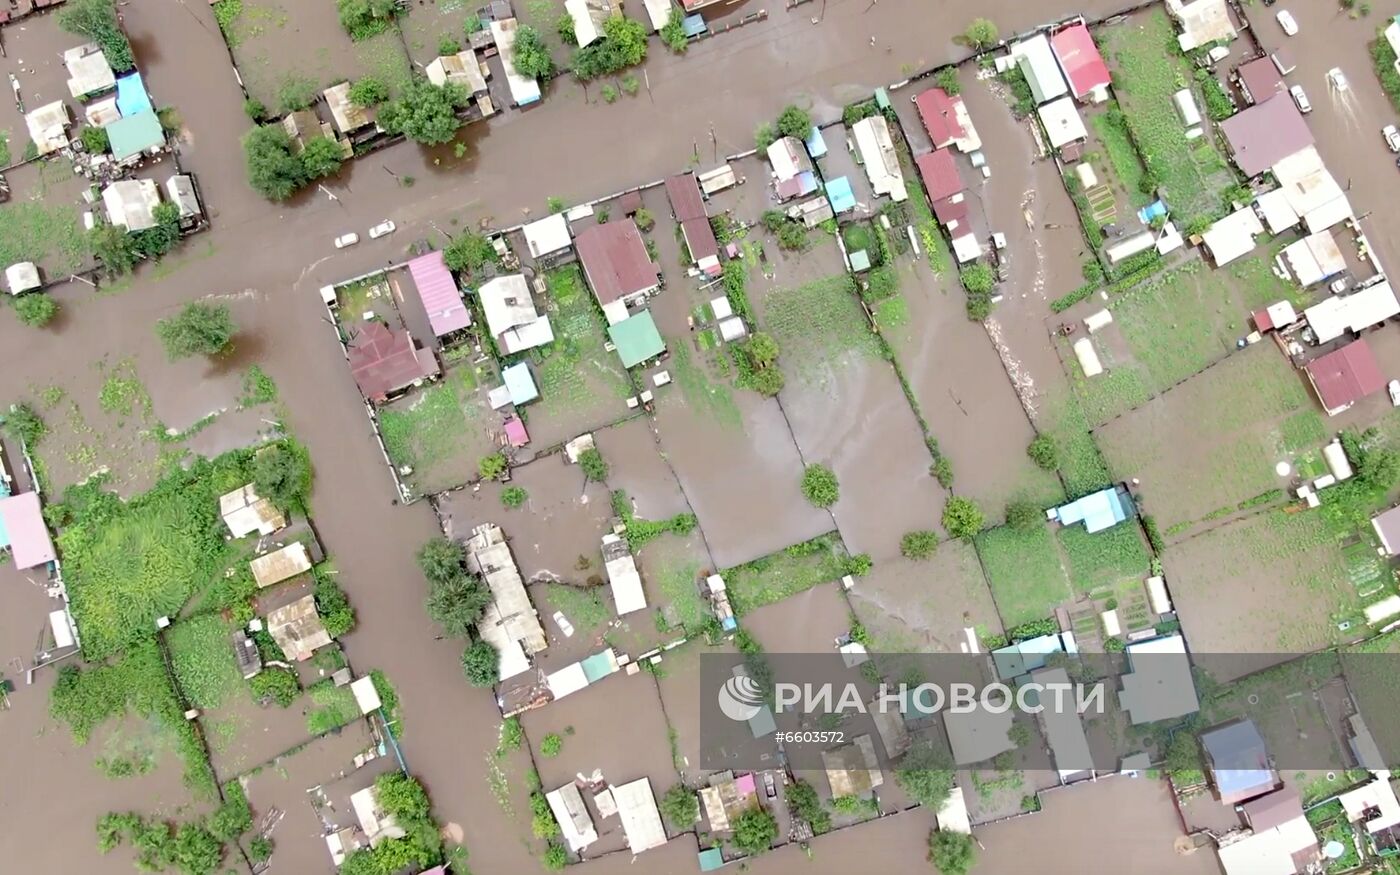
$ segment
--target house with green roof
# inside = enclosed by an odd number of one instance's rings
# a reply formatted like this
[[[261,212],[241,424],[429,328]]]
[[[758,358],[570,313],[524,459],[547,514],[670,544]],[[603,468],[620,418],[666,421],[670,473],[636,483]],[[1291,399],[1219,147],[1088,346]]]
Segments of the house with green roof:
[[[625,368],[631,368],[659,355],[665,351],[665,344],[648,309],[642,311],[608,327],[608,334]]]

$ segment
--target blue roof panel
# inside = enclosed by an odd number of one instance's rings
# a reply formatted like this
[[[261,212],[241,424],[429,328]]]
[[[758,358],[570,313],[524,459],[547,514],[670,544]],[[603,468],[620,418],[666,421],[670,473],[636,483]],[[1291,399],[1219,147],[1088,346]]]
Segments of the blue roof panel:
[[[827,147],[823,137],[819,128],[814,125],[804,144],[810,156],[814,159],[820,158],[827,154]]]
[[[117,107],[120,114],[125,117],[154,109],[139,72],[134,72],[116,79],[117,95]]]
[[[856,200],[850,183],[847,177],[843,176],[827,182],[825,187],[827,196],[835,213],[841,213],[855,208]]]

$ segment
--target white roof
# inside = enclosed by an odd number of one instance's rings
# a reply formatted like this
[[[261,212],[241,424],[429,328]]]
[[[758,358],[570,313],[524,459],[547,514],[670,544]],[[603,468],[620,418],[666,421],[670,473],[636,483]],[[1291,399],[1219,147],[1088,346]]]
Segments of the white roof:
[[[1179,47],[1185,52],[1218,40],[1232,40],[1237,34],[1231,22],[1225,0],[1196,0],[1184,3],[1179,0],[1167,0],[1168,11],[1181,23],[1183,32],[1178,36]]]
[[[1328,228],[1351,216],[1352,210],[1344,191],[1326,167],[1315,147],[1310,145],[1276,162],[1271,169],[1292,210],[1306,223],[1308,230],[1314,232]]]
[[[716,320],[721,320],[726,319],[733,315],[732,307],[727,296],[719,296],[712,299],[710,302],[711,309]]]
[[[49,613],[49,622],[51,631],[54,637],[55,647],[57,649],[73,646],[76,642],[74,635],[71,618],[67,610],[61,608]]]
[[[1354,472],[1339,439],[1335,439],[1322,448],[1322,454],[1330,472],[1337,481],[1343,481],[1353,476]]]
[[[512,637],[507,631],[498,608],[493,604],[487,606],[477,628],[481,637],[495,648],[499,655],[499,664],[498,679],[504,681],[530,669],[529,659],[519,641]]]
[[[513,50],[518,22],[513,18],[491,21],[490,28],[495,41],[513,100],[519,105],[534,103],[540,99],[541,91],[537,80],[521,75],[513,65]]]
[[[474,50],[468,49],[454,54],[437,57],[425,67],[425,74],[432,85],[441,86],[448,83],[461,85],[471,94],[479,93],[487,90],[487,85]]]
[[[966,805],[962,788],[955,785],[936,813],[936,820],[938,829],[944,831],[971,834],[970,816]]]
[[[310,570],[312,566],[311,558],[305,543],[298,541],[251,560],[249,564],[255,580],[259,588],[271,586]]]
[[[1139,724],[1183,716],[1197,711],[1199,707],[1184,640],[1178,633],[1128,645],[1125,649],[1132,669],[1131,673],[1122,675],[1122,688],[1119,695],[1120,707],[1129,714],[1132,723]]]
[[[587,0],[565,0],[564,7],[573,20],[577,46],[582,48],[601,38],[601,27],[606,13],[605,9]]]
[[[1400,612],[1400,595],[1393,595],[1364,609],[1364,613],[1369,625],[1376,625]]]
[[[110,96],[100,100],[87,104],[84,110],[84,118],[89,125],[100,127],[105,127],[121,118],[120,112],[117,107],[116,96]]]
[[[486,523],[476,527],[466,543],[468,554],[468,570],[483,576],[493,597],[493,605],[489,607],[478,628],[486,638],[484,627],[489,619],[500,626],[507,639],[520,642],[524,651],[531,654],[540,652],[547,648],[548,642],[502,530],[494,524]],[[502,656],[502,672],[506,670],[505,652]]]
[[[270,534],[286,525],[285,518],[269,500],[258,496],[251,482],[242,487],[220,496],[220,513],[234,538],[242,538],[254,532],[264,535]]]
[[[52,153],[67,145],[66,129],[69,123],[69,114],[66,105],[61,101],[55,101],[30,111],[25,116],[26,126],[40,156]]]
[[[975,260],[981,255],[981,247],[974,234],[968,233],[953,239],[952,244],[955,256],[960,264]]]
[[[1361,820],[1365,811],[1372,808],[1380,810],[1378,816],[1366,821],[1364,825],[1368,832],[1375,833],[1400,823],[1400,802],[1388,780],[1377,777],[1367,784],[1340,795],[1338,799],[1346,813],[1349,821],[1354,823]]]
[[[1174,102],[1184,124],[1189,128],[1200,124],[1202,120],[1191,90],[1184,87],[1173,95]]]
[[[536,258],[552,254],[568,248],[572,245],[568,222],[563,214],[557,213],[525,225],[522,229],[531,255]]]
[[[1155,234],[1150,230],[1146,230],[1111,246],[1105,250],[1110,262],[1114,264],[1133,255],[1153,247],[1156,241]]]
[[[494,278],[481,286],[477,291],[491,335],[495,338],[502,353],[508,355],[553,342],[554,336],[548,316],[541,316],[536,310],[527,279],[519,273]]]
[[[1011,46],[1012,55],[1018,59],[1018,66],[1029,84],[1036,103],[1041,104],[1068,93],[1068,87],[1045,34],[1041,34]]]
[[[1072,697],[1065,700],[1069,707],[1063,709],[1054,707],[1055,697],[1048,696],[1041,699],[1044,709],[1040,714],[1058,773],[1062,779],[1093,768],[1087,739],[1080,716],[1074,709]],[[1072,685],[1070,679],[1063,667],[1032,672],[1031,680],[1047,687],[1063,687],[1067,689]]]
[[[382,704],[380,697],[371,677],[365,676],[351,682],[351,690],[361,711],[362,715],[367,715],[380,708]]]
[[[898,158],[890,134],[887,120],[881,115],[874,115],[861,120],[852,126],[852,132],[875,195],[889,195],[894,202],[902,202],[908,197]]]
[[[337,129],[343,133],[348,133],[367,126],[373,122],[376,114],[373,109],[360,106],[351,101],[349,95],[351,84],[348,80],[332,86],[323,91],[323,96],[330,110]]]
[[[1203,244],[1209,251],[1217,266],[1223,266],[1247,254],[1255,248],[1255,237],[1264,233],[1262,224],[1251,206],[1241,208],[1219,220],[1203,234]]]
[[[1086,316],[1083,321],[1087,330],[1091,333],[1098,331],[1110,324],[1114,321],[1111,310],[1106,307]]]
[[[713,194],[736,184],[736,176],[733,168],[730,164],[726,163],[718,167],[697,175],[697,179],[704,194]]]
[[[197,215],[199,211],[199,202],[190,176],[186,174],[176,174],[167,179],[164,186],[168,199],[179,208],[181,218],[187,218]]]
[[[650,21],[654,30],[658,31],[665,27],[669,22],[673,7],[671,0],[644,0],[645,7]]]
[[[1073,99],[1067,96],[1040,107],[1038,113],[1047,132],[1051,148],[1058,148],[1087,138],[1087,131]]]
[[[103,52],[93,43],[64,51],[63,60],[70,77],[67,82],[72,97],[76,99],[115,87],[115,75]]]
[[[666,844],[665,833],[648,779],[642,778],[628,784],[612,786],[612,794],[619,813],[630,850],[635,854]]]
[[[109,223],[125,226],[130,233],[155,227],[157,223],[153,211],[160,202],[159,189],[155,181],[148,179],[128,179],[111,183],[101,192]]]
[[[616,535],[609,533],[603,537],[603,551],[605,559],[605,570],[608,576],[617,611],[619,616],[646,608],[647,604],[641,580],[633,557],[627,550],[626,543]]]
[[[1317,344],[1326,343],[1341,336],[1348,331],[1360,332],[1384,320],[1400,314],[1400,305],[1387,279],[1346,296],[1332,296],[1315,305],[1304,310],[1304,315],[1317,338]]]
[[[546,683],[554,699],[557,700],[585,688],[589,682],[581,662],[575,662],[547,675]]]
[[[1280,187],[1261,194],[1257,197],[1255,203],[1261,213],[1271,234],[1279,234],[1297,225],[1301,218],[1292,207],[1288,194]]]
[[[1086,377],[1097,376],[1103,372],[1103,368],[1095,348],[1091,340],[1087,337],[1083,337],[1073,343],[1073,350]]]
[[[747,335],[748,331],[741,317],[737,316],[730,316],[719,323],[719,328],[722,339],[728,342],[740,339]]]
[[[547,793],[546,798],[560,828],[563,837],[570,850],[576,853],[599,839],[596,830],[579,791],[574,783],[569,783]]]
[[[371,786],[352,794],[350,799],[352,808],[362,829],[368,838],[372,847],[389,838],[401,838],[406,834],[402,828],[398,826],[393,816],[383,812],[379,805],[375,787]]]
[[[1276,827],[1258,832],[1217,850],[1221,865],[1227,875],[1294,875],[1297,871],[1292,858],[1294,853],[1316,845],[1317,838],[1305,817],[1300,815]]]
[[[765,152],[780,183],[796,176],[804,169],[803,155],[805,155],[805,146],[795,138],[789,137],[782,137],[771,143]]]
[[[1154,612],[1158,614],[1166,614],[1171,612],[1172,605],[1166,590],[1164,579],[1160,576],[1153,576],[1148,578],[1146,582],[1150,603]]]
[[[1298,283],[1303,286],[1310,286],[1346,270],[1345,259],[1330,231],[1325,230],[1310,235],[1287,246],[1282,254]]]
[[[7,289],[11,295],[15,295],[41,287],[41,282],[37,266],[32,262],[19,262],[6,268],[5,272]]]

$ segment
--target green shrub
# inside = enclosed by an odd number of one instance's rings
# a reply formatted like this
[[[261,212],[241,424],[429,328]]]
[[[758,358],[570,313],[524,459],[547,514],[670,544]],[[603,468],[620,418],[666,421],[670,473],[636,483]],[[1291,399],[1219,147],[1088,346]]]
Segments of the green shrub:
[[[107,62],[115,72],[120,73],[133,69],[135,62],[129,41],[123,31],[113,0],[68,0],[57,13],[58,24],[65,31],[82,36],[96,43],[102,50]]]
[[[23,324],[32,327],[42,327],[51,322],[58,312],[60,306],[48,295],[41,292],[30,292],[19,296],[14,301],[17,316]]]
[[[273,844],[267,837],[259,836],[252,839],[248,845],[248,853],[252,862],[256,864],[267,862],[271,857],[273,849]]]
[[[804,496],[813,506],[825,508],[835,504],[839,498],[839,488],[836,476],[826,465],[812,464],[805,467],[801,487]]]
[[[605,481],[609,473],[609,466],[599,450],[591,447],[579,454],[578,462],[586,477],[589,481],[600,482]]]
[[[497,452],[483,457],[478,461],[478,472],[481,479],[486,480],[500,479],[507,472],[508,464],[506,457],[501,453]]]
[[[659,32],[663,41],[672,52],[681,53],[687,51],[689,39],[685,32],[683,24],[683,18],[673,6],[666,24]]]
[[[1027,451],[1028,455],[1036,465],[1044,470],[1051,471],[1058,469],[1060,462],[1060,455],[1058,446],[1053,437],[1047,434],[1038,434],[1028,446]]]
[[[561,752],[563,742],[561,737],[555,733],[548,733],[540,740],[539,751],[542,757],[551,758],[558,756]]]
[[[315,579],[314,596],[315,605],[327,632],[332,638],[340,638],[353,629],[356,619],[354,610],[347,596],[337,583],[330,570],[321,565],[312,570]]]
[[[349,89],[347,95],[350,102],[360,107],[369,108],[377,106],[389,98],[389,89],[382,79],[372,76],[364,76],[353,83]],[[441,52],[441,54],[450,54],[453,52]]]
[[[768,850],[777,836],[777,824],[772,815],[762,808],[748,808],[732,822],[734,832],[732,840],[735,846],[746,853],[752,855],[760,854]]]
[[[962,281],[967,291],[972,294],[989,294],[995,285],[996,276],[991,267],[985,263],[977,262],[961,270]]]
[[[944,528],[950,536],[967,540],[972,538],[984,525],[984,514],[971,499],[959,496],[949,497],[945,507],[942,520]]]
[[[560,871],[564,869],[569,861],[566,849],[556,842],[550,841],[542,858],[542,864],[547,871]]]
[[[523,76],[536,79],[546,79],[553,75],[555,68],[555,63],[545,42],[537,30],[529,25],[524,25],[517,28],[512,58],[516,70]]]
[[[794,105],[788,105],[783,109],[776,122],[776,129],[779,135],[785,137],[791,137],[805,141],[810,135],[813,126],[810,114],[804,110]]]
[[[930,473],[944,489],[949,489],[954,484],[954,473],[951,461],[947,456],[939,455],[930,466]]]
[[[963,40],[967,45],[975,50],[988,48],[998,42],[999,36],[999,30],[994,22],[986,18],[978,18],[974,19],[967,27],[962,35]]]
[[[1063,312],[1078,303],[1091,297],[1098,288],[1098,283],[1089,282],[1062,296],[1053,300],[1050,305],[1052,312],[1058,313]],[[1092,263],[1097,265],[1097,261]]]
[[[454,272],[476,274],[489,264],[498,265],[502,262],[491,241],[484,236],[470,231],[465,231],[456,235],[443,250],[444,264]]]
[[[251,97],[244,100],[244,110],[249,119],[255,122],[260,122],[267,117],[267,107],[260,101]]]
[[[928,844],[928,859],[941,875],[964,875],[971,869],[976,857],[976,847],[970,834],[947,830],[934,830],[929,833]]]
[[[1157,522],[1153,516],[1149,515],[1144,515],[1140,518],[1145,533],[1153,552],[1160,555],[1165,550],[1166,546]]]
[[[937,72],[933,78],[936,85],[949,95],[958,95],[960,92],[960,84],[956,67],[945,67]]]
[[[1022,531],[1030,531],[1044,525],[1045,520],[1044,513],[1039,506],[1031,502],[1025,501],[1015,501],[1008,504],[1006,511],[1006,523],[1013,528]]]
[[[107,131],[103,128],[91,126],[87,126],[82,129],[80,137],[86,152],[96,155],[110,151],[110,143]]]
[[[399,14],[402,8],[396,0],[335,0],[340,24],[353,41],[360,41],[372,38],[388,30],[392,24],[394,17]]]
[[[462,86],[449,82],[438,87],[425,80],[416,79],[403,89],[397,98],[384,104],[379,111],[377,122],[386,130],[399,134],[423,145],[439,145],[452,140],[461,124],[456,112],[468,103],[470,96]]]
[[[936,810],[949,796],[955,780],[955,774],[951,769],[951,764],[931,744],[923,743],[909,749],[895,774],[896,782],[912,800],[931,810]]]
[[[264,669],[248,681],[250,690],[255,700],[272,702],[285,709],[294,703],[302,691],[295,672],[277,667],[269,667]]]
[[[690,829],[700,817],[700,807],[696,792],[682,784],[678,783],[669,788],[661,798],[658,807],[663,817],[675,828],[679,830]]]
[[[901,553],[905,558],[920,560],[929,558],[935,553],[939,540],[936,532],[926,530],[908,531],[901,539]]]
[[[156,332],[163,345],[168,356],[171,360],[194,355],[217,355],[228,348],[237,329],[227,305],[197,301],[187,304],[177,316],[157,321]]]
[[[476,640],[463,653],[462,662],[465,675],[472,685],[482,687],[492,687],[498,679],[499,665],[499,655],[494,646],[483,640]]]
[[[517,486],[510,486],[502,490],[501,496],[501,500],[504,506],[512,509],[520,507],[526,502],[528,495],[525,489]]]
[[[572,67],[574,74],[582,80],[588,80],[612,74],[641,63],[645,59],[647,50],[647,29],[640,22],[617,13],[609,16],[604,22],[602,28],[602,38],[575,52]]]

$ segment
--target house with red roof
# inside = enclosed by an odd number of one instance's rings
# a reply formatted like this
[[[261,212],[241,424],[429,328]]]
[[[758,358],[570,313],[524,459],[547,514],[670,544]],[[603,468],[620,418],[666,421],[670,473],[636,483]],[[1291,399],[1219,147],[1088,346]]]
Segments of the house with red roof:
[[[967,212],[965,200],[962,196],[965,186],[961,178],[951,150],[944,148],[916,157],[916,164],[935,213],[945,225],[966,216]]]
[[[606,313],[614,302],[635,303],[659,289],[660,283],[658,268],[649,256],[640,232],[632,218],[587,227],[576,235],[575,246],[588,283]]]
[[[1107,98],[1107,88],[1111,81],[1110,73],[1086,25],[1080,22],[1061,29],[1052,35],[1050,41],[1055,56],[1069,84],[1073,96],[1080,101],[1101,102]]]
[[[1328,415],[1336,415],[1348,409],[1358,401],[1385,388],[1386,382],[1371,348],[1364,339],[1358,339],[1338,349],[1317,358],[1307,364],[1304,370]]]
[[[953,146],[964,152],[971,152],[981,148],[981,142],[961,96],[948,94],[944,89],[935,87],[922,92],[913,99],[924,127],[930,138],[935,149]]]
[[[391,327],[379,320],[369,320],[351,328],[351,335],[347,341],[347,353],[353,377],[365,398],[378,404],[401,392],[420,380],[438,375],[440,370],[433,354],[422,348],[406,329]]]
[[[693,260],[700,269],[713,276],[720,272],[719,247],[708,217],[699,186],[693,173],[684,173],[667,178],[664,184],[675,218],[679,222],[687,247]]]

